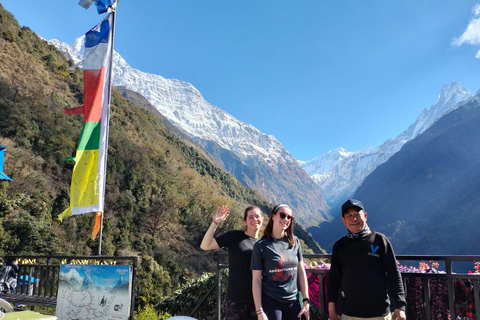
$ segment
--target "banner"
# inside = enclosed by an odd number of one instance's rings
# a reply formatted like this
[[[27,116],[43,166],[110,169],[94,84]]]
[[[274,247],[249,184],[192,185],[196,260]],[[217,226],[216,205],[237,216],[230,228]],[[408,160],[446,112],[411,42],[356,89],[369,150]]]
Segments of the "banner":
[[[127,265],[74,265],[69,264],[60,266],[56,311],[56,317],[63,320],[76,319],[94,320],[98,319],[111,320],[129,319],[131,312],[132,288],[132,267]]]
[[[113,17],[111,13],[102,21],[85,34],[84,77],[84,105],[63,111],[68,114],[84,114],[84,121],[75,157],[71,159],[75,161],[72,176],[70,195],[70,207],[59,216],[60,220],[68,216],[92,212],[102,212],[104,208],[104,199],[108,140],[108,131],[111,77],[111,68],[113,49],[113,36],[112,29]]]

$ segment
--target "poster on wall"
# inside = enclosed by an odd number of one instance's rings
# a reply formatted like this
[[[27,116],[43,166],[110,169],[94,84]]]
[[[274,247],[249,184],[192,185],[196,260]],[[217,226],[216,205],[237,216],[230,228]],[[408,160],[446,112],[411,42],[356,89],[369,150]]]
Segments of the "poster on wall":
[[[131,266],[117,265],[76,265],[66,264],[60,266],[59,283],[57,298],[56,315],[58,319],[68,320],[81,319],[108,319],[114,320],[123,319],[128,320],[130,315],[132,285],[132,273]]]

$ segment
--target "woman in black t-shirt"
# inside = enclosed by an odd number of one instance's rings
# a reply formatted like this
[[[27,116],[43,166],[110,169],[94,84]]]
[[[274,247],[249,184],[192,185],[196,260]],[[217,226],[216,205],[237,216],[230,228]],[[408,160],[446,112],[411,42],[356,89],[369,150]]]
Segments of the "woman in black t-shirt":
[[[246,227],[246,231],[236,230],[232,230],[214,238],[215,231],[219,224],[225,220],[228,216],[228,206],[223,206],[218,208],[211,224],[204,237],[200,246],[205,251],[213,250],[225,247],[228,248],[229,274],[227,293],[225,304],[225,319],[232,320],[256,319],[255,310],[252,294],[252,274],[250,268],[251,257],[254,243],[258,240],[261,227],[263,223],[263,214],[259,208],[255,206],[251,206],[245,209],[243,221]]]

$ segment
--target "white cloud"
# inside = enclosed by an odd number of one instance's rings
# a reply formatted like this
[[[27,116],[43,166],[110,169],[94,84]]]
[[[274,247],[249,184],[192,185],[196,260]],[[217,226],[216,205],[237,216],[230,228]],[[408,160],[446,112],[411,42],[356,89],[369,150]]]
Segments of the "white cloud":
[[[476,16],[479,16],[480,14],[480,4],[476,4],[472,10]]]
[[[476,45],[480,45],[480,4],[477,4],[471,9],[474,14],[474,18],[471,19],[466,29],[460,37],[453,39],[451,45],[457,47],[458,47],[464,44]],[[476,53],[476,58],[480,58],[480,50]]]

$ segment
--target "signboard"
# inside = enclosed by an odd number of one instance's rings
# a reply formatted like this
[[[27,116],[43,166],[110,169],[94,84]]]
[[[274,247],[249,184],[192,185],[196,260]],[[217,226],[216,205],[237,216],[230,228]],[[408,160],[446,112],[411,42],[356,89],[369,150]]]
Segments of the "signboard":
[[[60,266],[59,283],[57,298],[56,316],[60,319],[65,320],[86,319],[103,319],[114,320],[123,319],[127,320],[130,316],[132,285],[132,273],[131,266],[117,265],[78,265],[66,264]]]

